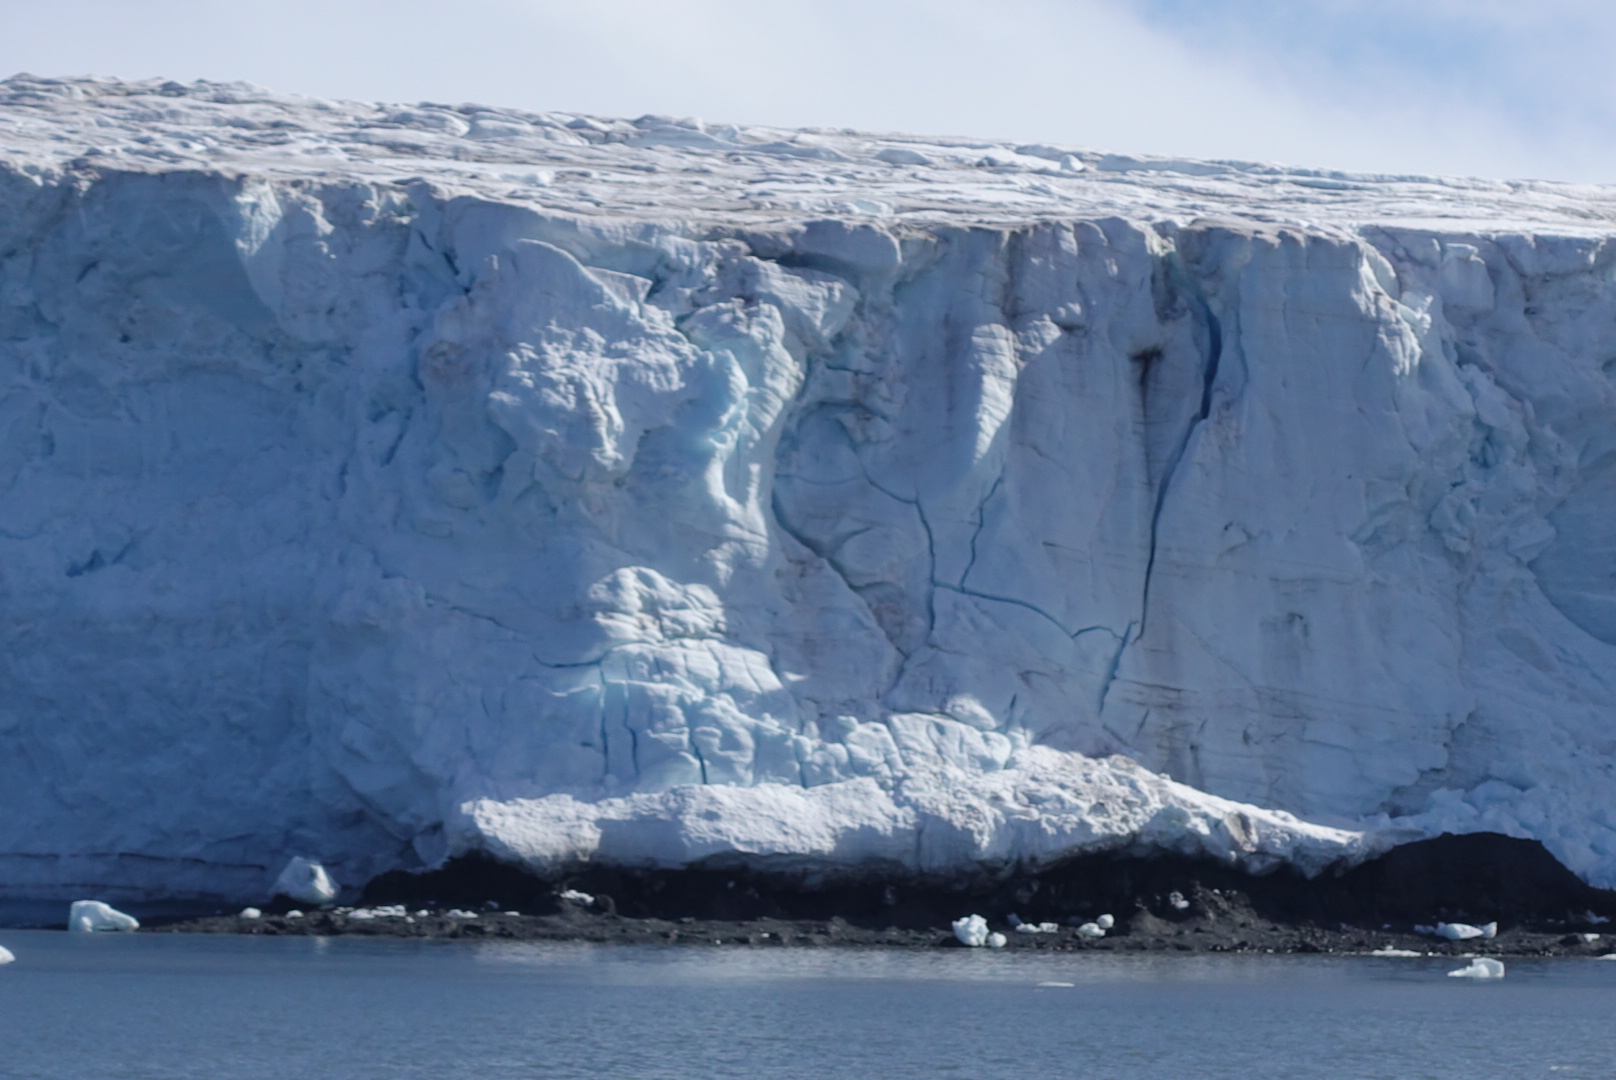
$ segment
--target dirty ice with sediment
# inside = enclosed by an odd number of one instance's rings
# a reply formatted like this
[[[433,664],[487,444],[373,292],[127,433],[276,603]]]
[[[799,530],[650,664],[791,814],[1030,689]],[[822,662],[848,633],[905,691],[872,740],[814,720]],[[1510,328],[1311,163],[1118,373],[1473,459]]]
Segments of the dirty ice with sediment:
[[[1616,188],[1355,174],[958,139],[728,126],[657,116],[628,120],[472,106],[360,104],[287,96],[246,85],[17,77],[0,84],[0,850],[6,896],[263,896],[293,856],[316,861],[338,889],[473,850],[543,868],[577,858],[669,866],[734,855],[786,866],[946,871],[1105,850],[1172,851],[1311,872],[1435,832],[1489,830],[1536,839],[1590,883],[1616,887]]]

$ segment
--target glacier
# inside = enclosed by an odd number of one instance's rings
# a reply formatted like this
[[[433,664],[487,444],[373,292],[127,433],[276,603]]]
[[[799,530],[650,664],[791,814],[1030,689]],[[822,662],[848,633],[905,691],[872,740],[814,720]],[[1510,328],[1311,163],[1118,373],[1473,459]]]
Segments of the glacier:
[[[630,120],[480,107],[324,102],[236,84],[23,77],[0,88],[0,897],[262,897],[290,858],[317,860],[342,887],[475,851],[544,869],[580,859],[665,867],[726,858],[782,867],[930,872],[1048,862],[1088,851],[1165,851],[1312,873],[1448,830],[1535,838],[1590,884],[1616,884],[1616,188],[1356,174],[974,140],[728,126],[654,115]]]

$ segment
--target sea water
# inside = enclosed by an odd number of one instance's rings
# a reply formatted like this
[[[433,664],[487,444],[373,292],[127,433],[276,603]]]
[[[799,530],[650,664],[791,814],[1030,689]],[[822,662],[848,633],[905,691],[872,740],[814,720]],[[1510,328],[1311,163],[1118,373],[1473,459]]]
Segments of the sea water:
[[[728,945],[657,947],[62,933],[0,930],[17,962],[0,968],[0,1077],[58,1080],[298,1078],[302,1080],[501,1078],[748,1078],[1183,1078],[1567,1078],[1616,1076],[1616,963],[1585,960],[1511,961],[1501,982],[1449,979],[1453,958],[1413,959],[1015,953],[974,950],[791,949]]]

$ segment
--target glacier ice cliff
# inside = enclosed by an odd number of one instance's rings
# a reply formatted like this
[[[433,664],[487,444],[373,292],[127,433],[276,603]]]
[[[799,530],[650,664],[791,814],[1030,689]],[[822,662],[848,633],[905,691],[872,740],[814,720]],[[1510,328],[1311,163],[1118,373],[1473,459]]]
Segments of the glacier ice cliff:
[[[1564,185],[1359,176],[971,141],[725,127],[655,116],[630,121],[461,106],[375,106],[285,97],[244,85],[18,78],[0,86],[0,895],[54,896],[93,885],[108,896],[259,896],[291,855],[317,857],[343,885],[476,849],[542,866],[583,858],[672,865],[712,857],[937,871],[1117,848],[1176,851],[1309,872],[1435,832],[1491,830],[1536,839],[1592,884],[1616,884],[1616,191]]]

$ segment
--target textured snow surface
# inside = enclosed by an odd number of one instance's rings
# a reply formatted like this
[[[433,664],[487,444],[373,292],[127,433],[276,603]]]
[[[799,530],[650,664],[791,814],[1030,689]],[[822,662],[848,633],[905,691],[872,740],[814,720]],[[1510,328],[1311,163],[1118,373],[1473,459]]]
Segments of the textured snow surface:
[[[672,865],[709,856],[934,870],[1126,847],[1207,853],[1259,869],[1288,861],[1311,871],[1435,831],[1488,829],[1536,838],[1590,882],[1616,886],[1616,192],[1564,185],[1352,176],[1238,164],[1126,159],[1072,148],[532,114],[467,106],[374,106],[284,97],[245,86],[18,79],[0,85],[0,892],[265,896],[290,857],[318,860],[340,886],[475,848],[543,864],[578,856]]]

